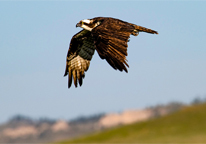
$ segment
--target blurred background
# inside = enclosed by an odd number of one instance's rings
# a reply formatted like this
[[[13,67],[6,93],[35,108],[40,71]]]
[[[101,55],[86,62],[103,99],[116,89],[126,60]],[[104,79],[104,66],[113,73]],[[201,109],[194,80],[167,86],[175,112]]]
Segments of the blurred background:
[[[113,113],[120,113],[126,110],[143,109],[161,104],[165,105],[175,101],[180,103],[175,103],[174,109],[167,111],[171,111],[183,104],[189,104],[197,97],[203,100],[206,96],[206,91],[205,87],[206,83],[206,56],[206,33],[206,21],[205,17],[206,13],[206,2],[202,1],[96,1],[1,1],[0,4],[0,107],[0,124],[4,124],[13,118],[16,120],[42,119],[47,120],[53,124],[57,120],[61,120],[59,124],[65,126],[64,121],[72,121],[74,118],[92,116],[93,120],[99,119],[103,115]],[[128,46],[128,55],[127,57],[129,66],[128,73],[116,71],[104,60],[101,60],[96,52],[90,64],[90,67],[86,74],[82,87],[75,88],[73,85],[69,90],[67,87],[68,78],[63,76],[66,64],[66,57],[71,37],[82,29],[74,27],[80,20],[99,16],[113,17],[158,31],[159,35],[153,35],[145,33],[141,33],[136,37],[131,36]],[[24,129],[31,132],[32,130]]]

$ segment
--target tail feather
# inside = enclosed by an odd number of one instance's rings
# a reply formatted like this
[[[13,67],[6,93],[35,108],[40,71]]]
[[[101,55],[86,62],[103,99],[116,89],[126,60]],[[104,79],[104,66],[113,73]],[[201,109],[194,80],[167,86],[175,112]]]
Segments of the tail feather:
[[[146,28],[141,26],[136,25],[132,25],[136,28],[135,29],[132,34],[136,36],[137,36],[139,32],[145,32],[153,34],[158,34],[158,32],[154,30]]]

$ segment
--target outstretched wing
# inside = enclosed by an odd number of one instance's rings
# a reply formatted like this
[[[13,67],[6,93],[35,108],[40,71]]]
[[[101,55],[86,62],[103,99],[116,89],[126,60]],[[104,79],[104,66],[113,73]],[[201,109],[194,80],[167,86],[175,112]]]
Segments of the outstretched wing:
[[[133,32],[135,28],[130,24],[117,19],[109,18],[105,18],[107,19],[103,19],[100,25],[93,29],[91,32],[94,38],[95,42],[96,49],[99,55],[102,59],[106,59],[109,64],[115,69],[117,69],[121,71],[124,70],[126,73],[127,71],[126,65],[128,68],[129,66],[126,59],[127,53],[127,44],[130,34]]]
[[[72,78],[73,76],[75,88],[78,85],[77,83],[79,82],[79,84],[81,87],[85,74],[84,72],[88,70],[90,63],[91,60],[95,50],[94,43],[94,41],[91,35],[91,32],[86,30],[83,30],[81,31],[72,37],[70,44],[69,51],[68,49],[66,64],[66,68],[64,76],[68,75],[68,88],[70,88],[72,84]],[[78,78],[78,82],[77,81]]]

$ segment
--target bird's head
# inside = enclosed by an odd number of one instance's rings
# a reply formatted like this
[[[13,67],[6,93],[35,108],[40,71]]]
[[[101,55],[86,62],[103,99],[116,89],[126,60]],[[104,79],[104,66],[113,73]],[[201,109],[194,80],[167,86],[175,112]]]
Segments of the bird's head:
[[[78,24],[77,22],[76,27],[81,27],[89,31],[93,31],[91,30],[100,24],[100,22],[99,21],[95,21],[91,19],[83,19],[85,20],[81,20]]]

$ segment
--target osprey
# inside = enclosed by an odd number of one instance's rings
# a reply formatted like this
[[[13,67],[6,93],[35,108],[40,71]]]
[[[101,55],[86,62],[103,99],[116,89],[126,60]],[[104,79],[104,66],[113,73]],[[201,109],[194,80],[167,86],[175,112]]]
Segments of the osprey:
[[[66,68],[64,76],[68,75],[68,88],[70,88],[72,83],[72,79],[74,79],[74,84],[76,88],[78,84],[81,86],[83,82],[83,78],[85,77],[85,73],[88,69],[93,55],[96,49],[101,59],[105,59],[114,69],[127,72],[127,67],[129,67],[126,60],[127,52],[127,43],[129,39],[130,34],[137,36],[141,32],[145,32],[153,34],[158,34],[158,32],[147,28],[130,23],[118,19],[106,17],[97,17],[92,19],[85,19],[76,24],[76,27],[84,28],[72,37],[67,55]]]

